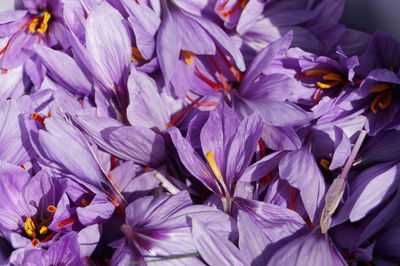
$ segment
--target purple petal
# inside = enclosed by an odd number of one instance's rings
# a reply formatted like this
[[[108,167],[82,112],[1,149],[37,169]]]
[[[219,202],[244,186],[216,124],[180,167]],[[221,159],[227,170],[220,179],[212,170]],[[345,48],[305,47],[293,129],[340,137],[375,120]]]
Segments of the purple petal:
[[[213,231],[204,226],[201,222],[194,218],[193,222],[193,236],[196,247],[199,252],[204,260],[211,265],[247,265],[239,251],[235,245],[226,238],[217,237],[219,236]]]
[[[320,265],[331,266],[348,265],[327,235],[322,233],[317,229],[310,233],[301,237],[300,237],[284,246],[274,254],[268,264],[269,265]]]
[[[216,179],[203,160],[192,147],[188,140],[182,137],[182,136],[178,129],[172,126],[169,130],[172,140],[177,150],[182,163],[191,174],[199,180],[212,191],[216,192],[220,191]]]
[[[316,221],[319,215],[326,188],[323,176],[312,154],[307,148],[304,147],[299,150],[287,153],[282,159],[279,164],[279,174],[281,178],[288,181],[290,185],[300,190],[300,194],[308,214],[312,221]]]
[[[120,84],[122,80],[127,78],[126,72],[131,61],[131,42],[122,15],[105,1],[92,9],[90,15],[87,20],[86,29],[86,43],[88,51],[92,56],[102,74],[116,85]]]

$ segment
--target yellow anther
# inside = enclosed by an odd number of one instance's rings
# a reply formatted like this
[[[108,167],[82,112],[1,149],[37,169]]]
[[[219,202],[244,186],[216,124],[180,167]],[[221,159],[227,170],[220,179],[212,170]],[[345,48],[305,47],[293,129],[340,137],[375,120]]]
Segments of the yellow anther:
[[[32,218],[30,217],[26,218],[26,219],[24,223],[24,229],[26,233],[28,236],[32,236],[34,235],[34,231],[36,228]]]
[[[336,81],[342,83],[344,83],[344,81],[341,75],[335,73],[331,73],[331,74],[324,75],[323,78],[325,80]]]
[[[45,11],[44,13],[43,11],[43,19],[40,25],[40,27],[37,31],[41,34],[45,33],[47,31],[48,27],[48,23],[51,18],[51,14],[49,12]]]
[[[206,153],[206,158],[214,174],[217,179],[218,180],[222,182],[223,182],[223,177],[217,164],[214,157],[214,153],[210,151]]]
[[[375,86],[370,89],[369,91],[370,93],[381,92],[386,90],[390,88],[391,86],[387,84],[382,84]]]
[[[186,50],[182,50],[181,52],[182,54],[183,60],[184,58],[185,63],[189,65],[193,63],[193,57],[197,55],[196,54],[192,52]]]
[[[136,64],[138,61],[139,60],[144,62],[148,62],[148,60],[147,60],[141,55],[140,50],[136,47],[132,47],[132,56],[131,61],[135,62]]]
[[[39,23],[39,18],[34,18],[30,24],[29,25],[29,29],[31,33],[34,33],[36,30],[36,28]]]
[[[325,169],[329,171],[330,169],[329,170],[330,161],[325,159],[321,159],[320,161],[320,165]]]
[[[321,88],[322,89],[328,89],[333,87],[339,84],[339,82],[335,82],[327,83],[317,82],[317,86]]]
[[[46,234],[48,231],[48,227],[44,226],[43,226],[39,229],[39,233],[42,235]]]
[[[313,70],[309,70],[305,72],[305,75],[308,76],[321,76],[329,74],[333,73],[332,72],[327,70],[319,69],[311,69]]]

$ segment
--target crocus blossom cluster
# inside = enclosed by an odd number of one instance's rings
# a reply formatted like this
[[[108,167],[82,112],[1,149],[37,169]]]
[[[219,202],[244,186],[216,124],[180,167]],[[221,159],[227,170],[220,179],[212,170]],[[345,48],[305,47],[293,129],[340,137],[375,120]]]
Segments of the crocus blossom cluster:
[[[398,265],[400,260],[400,164],[400,42],[383,31],[370,35],[347,27],[339,22],[344,6],[343,0],[23,0],[24,9],[4,11],[0,17],[0,263],[6,265],[352,265]]]

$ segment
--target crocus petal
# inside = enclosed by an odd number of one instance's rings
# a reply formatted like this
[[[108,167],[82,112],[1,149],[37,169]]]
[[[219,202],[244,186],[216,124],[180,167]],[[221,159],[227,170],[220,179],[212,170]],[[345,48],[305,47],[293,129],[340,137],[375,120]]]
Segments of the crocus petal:
[[[221,102],[210,114],[209,118],[205,125],[202,128],[200,136],[203,152],[204,155],[211,151],[214,154],[215,160],[223,176],[226,172],[226,153],[228,150],[228,145],[240,124],[240,122],[237,116],[232,109],[227,106],[224,102]]]
[[[335,132],[335,151],[333,155],[331,165],[330,163],[329,168],[330,170],[334,170],[344,165],[351,152],[351,148],[350,141],[349,139],[341,128],[335,126],[334,128]]]
[[[292,126],[278,127],[271,126],[264,124],[262,133],[261,138],[269,148],[277,151],[286,150],[298,150],[301,146],[301,140],[297,135],[295,131]]]
[[[303,147],[300,150],[289,152],[283,157],[279,164],[279,174],[281,178],[287,180],[290,184],[292,186],[300,190],[300,194],[311,220],[316,221],[319,215],[319,210],[322,206],[321,205],[326,190],[323,176],[310,151]]]
[[[78,234],[78,240],[80,251],[82,257],[91,256],[97,245],[100,239],[101,233],[101,228],[98,224],[94,224],[89,226],[88,226],[80,231]]]
[[[131,61],[131,42],[122,15],[105,1],[92,9],[87,21],[86,30],[86,43],[88,51],[92,56],[98,67],[106,77],[108,77],[114,84],[119,85],[124,78],[127,78],[126,72]]]
[[[139,125],[150,129],[154,128],[163,131],[169,121],[170,115],[167,108],[164,108],[165,105],[157,89],[156,82],[147,75],[138,71],[132,71],[128,81],[130,103],[127,109],[127,114],[129,122],[133,125]]]
[[[295,237],[305,229],[305,221],[295,212],[287,208],[254,200],[249,200],[237,197],[235,197],[234,201],[237,205],[239,209],[245,212],[256,222],[259,227],[272,243],[277,243],[280,241],[284,242],[289,240],[291,238]]]
[[[398,172],[398,165],[393,165],[393,163],[382,163],[369,168],[356,177],[351,185],[351,194],[343,207],[335,218],[336,221],[348,218],[353,222],[360,220],[382,203],[394,193],[398,186],[400,181],[400,175]]]
[[[76,210],[78,217],[80,223],[86,226],[91,225],[95,223],[102,223],[109,219],[114,212],[115,206],[111,203],[109,199],[101,195],[96,195],[89,205],[85,207],[78,207]]]
[[[102,132],[104,139],[122,154],[125,155],[121,158],[126,158],[143,165],[153,167],[161,166],[165,161],[166,154],[164,141],[162,136],[147,128],[139,126],[124,126],[122,127],[106,129]]]
[[[262,118],[264,122],[272,126],[280,126],[280,127],[292,125],[296,125],[304,123],[310,120],[310,115],[302,109],[296,105],[290,102],[280,102],[262,99],[256,100],[245,100],[249,107],[259,114]]]
[[[239,49],[234,45],[232,41],[221,28],[212,22],[202,17],[196,16],[192,16],[192,18],[198,22],[214,39],[214,40],[222,46],[233,58],[236,64],[236,65],[240,71],[244,71],[245,70],[245,66],[242,54],[241,54]]]
[[[7,162],[12,163],[19,165],[24,163],[29,160],[29,153],[31,152],[32,148],[29,142],[29,137],[28,132],[25,131],[25,127],[21,126],[22,116],[23,116],[18,107],[18,103],[13,100],[6,101],[1,99],[0,100],[0,160]]]
[[[242,83],[239,89],[240,94],[244,94],[249,88],[250,84],[254,81],[256,77],[260,75],[271,62],[274,58],[284,53],[288,49],[291,42],[293,38],[292,32],[290,32],[277,41],[268,45],[264,50],[262,50],[252,62],[248,68],[246,74]]]
[[[56,165],[63,172],[72,174],[80,181],[92,186],[101,187],[100,182],[106,180],[100,168],[95,159],[93,154],[90,150],[87,142],[79,132],[64,120],[58,117],[51,117],[45,120],[46,131],[42,130],[39,131],[39,135],[40,149],[39,153],[45,158]]]
[[[322,233],[318,230],[314,230],[313,232],[298,238],[284,246],[273,255],[268,264],[269,265],[325,265],[327,266],[348,265],[327,235]]]
[[[189,141],[182,137],[180,132],[177,128],[173,127],[168,130],[170,134],[173,142],[178,152],[180,158],[183,164],[186,168],[192,175],[198,179],[207,187],[211,190],[217,193],[219,190],[218,185],[216,179],[205,163],[193,148],[189,142]]]
[[[23,265],[37,265],[41,266],[50,265],[74,265],[81,266],[85,265],[81,257],[78,242],[77,240],[78,236],[76,232],[70,232],[62,237],[57,241],[47,250],[42,249],[34,251],[27,256],[24,260]]]
[[[161,25],[158,33],[156,50],[159,61],[160,67],[164,77],[165,82],[167,85],[170,81],[175,71],[175,66],[179,59],[182,41],[181,40],[181,34],[180,30],[176,28],[174,23],[173,18],[169,10],[165,1],[162,1],[163,21]]]
[[[227,183],[230,184],[240,177],[248,166],[255,152],[258,141],[261,135],[262,127],[262,123],[261,119],[258,115],[254,114],[245,119],[240,125],[237,129],[237,131],[229,145],[228,151],[225,164],[226,164],[226,175]]]
[[[236,246],[227,239],[219,237],[216,233],[204,226],[201,222],[194,219],[192,223],[193,225],[193,236],[196,247],[199,251],[202,257],[208,264],[213,265],[247,265]]]
[[[91,93],[91,84],[73,59],[67,55],[61,52],[42,46],[36,45],[33,50],[37,53],[46,66],[54,80],[58,83],[66,87],[73,93],[81,94],[86,95]],[[69,71],[65,71],[66,68]]]
[[[239,243],[239,247],[240,251],[247,260],[253,265],[266,265],[268,259],[268,255],[265,251],[265,247],[272,242],[267,238],[267,237],[251,218],[244,212],[240,211],[238,217]]]

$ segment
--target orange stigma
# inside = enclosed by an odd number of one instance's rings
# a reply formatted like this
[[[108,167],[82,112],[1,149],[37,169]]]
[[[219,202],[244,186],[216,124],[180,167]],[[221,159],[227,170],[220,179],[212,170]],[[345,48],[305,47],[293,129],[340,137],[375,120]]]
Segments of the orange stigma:
[[[222,13],[222,17],[227,18],[237,11],[239,7],[243,9],[245,8],[249,0],[238,0],[235,4],[231,9],[227,11]],[[223,11],[228,3],[229,1],[230,0],[226,0],[221,6],[216,9],[219,11]]]

